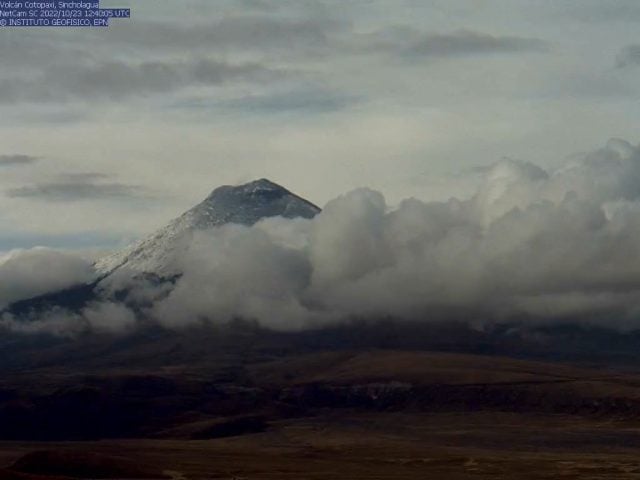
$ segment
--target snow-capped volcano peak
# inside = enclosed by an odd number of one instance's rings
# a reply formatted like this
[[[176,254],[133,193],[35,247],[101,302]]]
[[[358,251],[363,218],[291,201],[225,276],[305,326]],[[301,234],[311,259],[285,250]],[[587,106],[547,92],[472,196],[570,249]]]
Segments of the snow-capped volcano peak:
[[[172,221],[165,227],[143,240],[121,251],[96,261],[95,268],[100,274],[105,275],[123,267],[134,272],[147,273],[154,273],[159,275],[174,274],[171,270],[172,261],[180,251],[188,246],[189,240],[194,231],[206,229],[230,223],[252,225],[264,218],[279,216],[287,218],[312,218],[321,211],[318,207],[289,191],[283,187],[267,179],[261,179],[239,186],[222,186],[216,189],[202,202]]]

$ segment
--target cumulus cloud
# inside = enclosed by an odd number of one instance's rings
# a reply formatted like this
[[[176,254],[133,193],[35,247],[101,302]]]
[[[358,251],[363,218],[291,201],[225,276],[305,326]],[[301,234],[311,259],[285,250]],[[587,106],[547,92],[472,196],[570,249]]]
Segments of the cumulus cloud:
[[[548,173],[533,164],[504,159],[493,166],[474,199],[475,207],[489,220],[496,219],[516,207],[521,208],[547,200],[556,205],[565,199],[568,194],[575,195],[583,201],[588,201],[600,206],[616,200],[632,201],[640,198],[640,158],[638,148],[621,139],[611,139],[604,148],[572,159],[555,171]]]
[[[315,220],[293,222],[281,219],[267,219],[253,227],[227,226],[198,234],[181,261],[182,275],[174,289],[152,307],[152,315],[170,327],[206,320],[223,322],[238,316],[254,318],[271,327],[291,329],[315,326],[356,316],[366,318],[385,316],[417,320],[474,320],[507,321],[524,318],[539,321],[572,320],[625,328],[640,327],[640,149],[620,140],[611,141],[602,149],[575,160],[551,173],[531,164],[505,159],[490,167],[479,191],[470,199],[425,203],[415,199],[404,200],[396,209],[390,209],[381,193],[363,188],[330,201]]]
[[[133,330],[137,324],[136,314],[122,303],[96,298],[81,309],[72,311],[62,306],[52,306],[45,310],[29,312],[25,315],[15,316],[9,309],[2,312],[4,308],[15,302],[32,298],[51,292],[55,292],[94,281],[96,276],[92,260],[79,254],[43,248],[35,248],[28,250],[15,250],[0,256],[0,329],[23,334],[45,334],[72,338],[85,333],[121,334]]]
[[[640,148],[622,140],[611,140],[601,149],[570,160],[562,167],[549,172],[531,163],[503,159],[482,172],[485,177],[475,196],[434,203],[408,198],[392,209],[379,191],[358,189],[330,201],[315,219],[266,218],[253,226],[229,225],[195,232],[190,241],[175,250],[176,277],[164,279],[123,270],[101,282],[102,305],[86,308],[68,328],[73,332],[80,326],[99,331],[125,331],[136,326],[132,309],[170,329],[203,322],[225,323],[237,318],[256,320],[267,327],[289,330],[322,326],[354,318],[368,319],[389,318],[424,321],[515,322],[577,322],[624,329],[640,329]],[[64,323],[55,315],[51,329],[61,330]]]
[[[94,274],[91,262],[79,255],[45,248],[35,248],[27,250],[15,250],[0,256],[0,309],[12,302],[37,296],[45,293],[62,289],[77,284],[90,281]]]

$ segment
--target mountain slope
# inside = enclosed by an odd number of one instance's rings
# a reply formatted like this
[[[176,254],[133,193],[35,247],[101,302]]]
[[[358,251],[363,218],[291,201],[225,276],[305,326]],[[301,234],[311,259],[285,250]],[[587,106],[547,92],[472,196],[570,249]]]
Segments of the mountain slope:
[[[216,189],[202,202],[172,221],[165,227],[130,247],[98,260],[95,265],[97,274],[94,282],[75,286],[15,302],[0,312],[11,314],[20,319],[36,319],[41,314],[58,308],[78,313],[90,303],[115,295],[115,300],[119,301],[127,295],[110,290],[109,280],[115,272],[122,273],[126,279],[143,278],[148,282],[170,282],[182,273],[175,268],[174,264],[180,253],[188,248],[195,232],[230,223],[250,226],[265,218],[280,216],[287,218],[312,218],[321,211],[318,207],[277,184],[266,179],[262,179],[238,186],[222,186]],[[127,288],[134,288],[133,284]]]
[[[174,274],[171,264],[177,253],[187,247],[194,232],[230,223],[252,225],[264,218],[279,216],[287,218],[312,218],[321,211],[318,207],[296,195],[281,186],[266,179],[262,179],[239,186],[222,186],[213,191],[204,201],[171,222],[165,227],[131,247],[99,260],[94,266],[100,275],[107,275],[118,269],[127,269],[133,272],[155,274],[161,276]]]

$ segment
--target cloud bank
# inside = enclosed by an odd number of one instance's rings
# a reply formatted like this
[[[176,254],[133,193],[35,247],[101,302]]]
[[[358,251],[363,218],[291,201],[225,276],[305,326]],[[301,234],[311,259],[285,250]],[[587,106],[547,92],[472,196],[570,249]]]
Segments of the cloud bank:
[[[16,301],[30,298],[91,280],[94,274],[91,262],[78,255],[45,248],[34,248],[29,250],[15,250],[0,256],[0,308]]]
[[[62,309],[54,309],[30,320],[25,321],[7,313],[0,317],[0,328],[13,332],[23,334],[46,334],[61,337],[74,338],[86,333],[121,334],[132,331],[137,323],[136,315],[124,305],[112,302],[93,302],[80,312],[72,312]]]
[[[253,227],[230,225],[197,234],[179,263],[183,275],[170,292],[152,305],[149,314],[171,328],[200,321],[224,322],[236,317],[255,318],[267,326],[284,329],[306,328],[353,318],[391,317],[425,321],[456,320],[487,321],[577,321],[619,328],[640,328],[640,149],[622,140],[611,140],[604,148],[575,159],[551,173],[533,164],[505,159],[491,166],[476,194],[470,199],[427,203],[411,198],[390,209],[381,193],[367,189],[356,190],[330,201],[315,220],[266,219]]]
[[[73,337],[89,332],[115,334],[121,334],[133,329],[137,322],[136,315],[124,305],[115,302],[98,300],[91,302],[79,312],[72,312],[60,307],[54,307],[49,310],[27,318],[17,318],[9,313],[1,313],[2,309],[14,302],[33,298],[37,296],[90,282],[96,278],[92,260],[79,254],[39,247],[27,250],[15,250],[0,256],[0,328],[14,332],[25,334],[47,334],[64,337]]]
[[[181,275],[165,283],[123,271],[102,282],[103,304],[92,305],[80,315],[84,328],[118,331],[131,329],[136,319],[126,306],[114,303],[114,292],[128,291],[128,306],[142,312],[145,320],[154,320],[171,329],[204,322],[224,323],[237,318],[255,319],[268,328],[292,330],[322,326],[354,318],[389,318],[424,321],[515,322],[578,322],[620,329],[640,328],[640,148],[622,140],[611,140],[601,149],[573,159],[557,170],[547,171],[531,163],[503,159],[486,170],[482,184],[471,198],[429,203],[410,198],[391,208],[381,192],[361,188],[331,200],[314,220],[271,218],[252,226],[228,225],[196,233],[174,261]],[[19,292],[35,280],[31,274],[10,275],[6,260],[0,271]],[[86,265],[64,262],[58,267],[67,272],[65,283],[88,274]],[[49,281],[38,279],[40,292],[50,287],[56,268],[48,268]],[[38,328],[61,329],[59,316]],[[29,263],[15,262],[13,272],[23,272]],[[18,293],[3,292],[5,301]]]

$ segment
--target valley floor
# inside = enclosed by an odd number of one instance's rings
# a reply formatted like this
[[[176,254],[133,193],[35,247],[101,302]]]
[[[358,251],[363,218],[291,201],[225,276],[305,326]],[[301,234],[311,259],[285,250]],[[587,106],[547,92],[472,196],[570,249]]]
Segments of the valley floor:
[[[559,415],[541,415],[481,412],[424,414],[394,413],[363,413],[342,411],[312,418],[282,421],[273,425],[267,432],[215,440],[121,440],[90,442],[46,443],[24,443],[4,442],[0,444],[0,465],[7,467],[29,452],[47,450],[60,455],[69,452],[127,459],[149,472],[156,472],[158,478],[189,479],[346,479],[416,479],[420,478],[447,479],[640,479],[640,423]],[[0,478],[44,478],[3,470]],[[34,472],[47,467],[32,464],[22,468]]]
[[[197,359],[163,356],[165,365],[151,365],[141,361],[116,363],[112,354],[109,365],[81,369],[73,363],[4,372],[0,381],[0,467],[0,480],[51,480],[87,478],[244,479],[302,480],[415,479],[640,479],[640,376],[635,369],[596,368],[492,356],[421,351],[369,350],[268,355],[258,352],[250,355],[234,346],[234,352],[216,350]],[[182,351],[171,345],[170,352]]]

